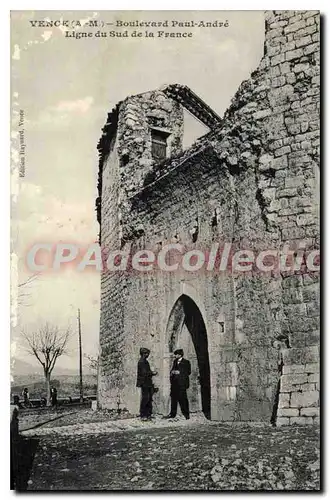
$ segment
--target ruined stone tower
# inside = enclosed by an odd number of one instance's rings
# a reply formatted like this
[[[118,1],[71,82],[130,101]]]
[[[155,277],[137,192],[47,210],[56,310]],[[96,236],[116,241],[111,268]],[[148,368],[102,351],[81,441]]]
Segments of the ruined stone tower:
[[[186,86],[173,85],[125,99],[109,115],[98,147],[100,155],[98,213],[101,246],[108,252],[120,250],[131,254],[148,249],[156,253],[168,244],[181,244],[187,252],[209,249],[212,243],[230,243],[232,249],[281,251],[286,244],[299,256],[300,246],[310,253],[319,247],[318,199],[319,133],[319,13],[315,11],[274,11],[266,13],[265,52],[258,68],[239,88],[223,120]],[[98,401],[102,408],[126,407],[134,414],[138,409],[139,394],[135,386],[136,366],[140,346],[151,348],[151,362],[159,373],[154,383],[160,388],[155,398],[157,412],[167,412],[169,399],[169,369],[173,350],[180,346],[193,364],[189,397],[192,410],[218,420],[257,420],[269,422],[276,409],[277,424],[314,423],[318,421],[319,325],[318,286],[319,274],[316,266],[308,269],[304,263],[297,272],[235,272],[229,268],[222,272],[209,272],[205,270],[167,272],[159,269],[148,272],[135,272],[131,269],[103,272],[101,285],[100,359]],[[186,112],[210,129],[190,147],[183,150]],[[283,339],[280,355],[275,346],[276,339]]]

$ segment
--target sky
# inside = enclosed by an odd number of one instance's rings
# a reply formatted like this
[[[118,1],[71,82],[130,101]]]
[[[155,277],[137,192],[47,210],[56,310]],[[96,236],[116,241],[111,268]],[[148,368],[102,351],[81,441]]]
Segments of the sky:
[[[97,354],[98,346],[100,303],[100,276],[95,272],[80,273],[73,270],[41,275],[24,289],[24,294],[16,308],[16,285],[26,280],[31,274],[26,269],[25,261],[27,250],[34,243],[78,242],[85,246],[95,241],[99,232],[95,210],[97,191],[98,154],[96,147],[108,112],[126,96],[154,89],[166,84],[179,83],[187,85],[222,117],[240,84],[258,65],[263,53],[264,33],[264,13],[260,11],[158,11],[42,12],[16,11],[11,14],[11,62],[12,135],[13,143],[17,145],[19,112],[24,111],[25,177],[19,178],[17,174],[17,155],[13,154],[12,199],[12,303],[12,355],[31,362],[22,347],[20,330],[37,328],[46,321],[64,328],[70,325],[73,335],[70,345],[70,355],[59,359],[58,366],[73,368],[77,367],[77,309],[80,307],[84,353]],[[65,36],[65,31],[73,29],[58,27],[32,27],[31,21],[62,19],[82,23],[91,20],[107,23],[131,21],[209,21],[228,22],[228,28],[147,28],[156,34],[156,30],[193,32],[192,38],[110,37],[102,38],[92,37],[80,39]],[[89,27],[75,27],[75,33],[88,31],[95,35],[99,28]],[[136,29],[144,33],[146,28],[130,28],[116,28],[119,33],[127,29],[130,34]],[[114,28],[105,26],[99,30],[108,32]]]

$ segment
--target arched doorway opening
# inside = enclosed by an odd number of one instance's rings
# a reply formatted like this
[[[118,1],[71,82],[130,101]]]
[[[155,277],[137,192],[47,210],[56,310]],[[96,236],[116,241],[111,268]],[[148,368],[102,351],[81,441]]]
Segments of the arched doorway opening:
[[[210,368],[208,348],[208,343],[206,327],[201,313],[195,302],[187,295],[182,294],[174,305],[170,315],[167,327],[168,350],[172,354],[176,348],[183,348],[185,356],[191,362],[192,368],[191,381],[188,396],[192,412],[197,411],[202,411],[207,419],[211,419],[211,397]]]

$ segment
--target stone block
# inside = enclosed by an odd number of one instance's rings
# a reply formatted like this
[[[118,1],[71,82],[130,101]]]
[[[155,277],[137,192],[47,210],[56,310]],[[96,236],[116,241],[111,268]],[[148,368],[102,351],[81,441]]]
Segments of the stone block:
[[[264,199],[268,202],[270,202],[275,199],[276,189],[277,188],[267,188],[263,190],[262,194]]]
[[[270,204],[267,208],[268,213],[277,212],[280,210],[280,200],[272,200]]]
[[[285,54],[283,53],[276,55],[270,58],[270,62],[271,66],[275,66],[276,65],[284,62],[285,60]]]
[[[298,364],[315,363],[319,362],[319,350],[318,346],[311,346],[303,348],[289,348],[283,350],[283,357],[285,365]]]
[[[302,141],[301,146],[302,149],[310,149],[312,148],[312,144],[311,141]]]
[[[281,408],[289,408],[290,402],[290,394],[288,393],[281,393],[279,394],[279,398],[278,407]]]
[[[272,162],[274,158],[273,156],[268,154],[263,154],[259,159],[259,167],[261,171],[266,170],[270,170],[268,169],[272,166]]]
[[[271,28],[271,29],[267,31],[266,35],[267,39],[270,39],[275,38],[282,35],[283,33],[283,28],[282,26],[278,26],[275,28]]]
[[[280,74],[280,70],[279,66],[272,66],[270,69],[270,76],[271,78],[278,77]],[[279,49],[279,51],[277,53],[281,51]],[[272,54],[270,55],[274,55],[276,54]]]
[[[229,380],[230,386],[234,386],[238,385],[238,374],[239,376],[238,370],[238,366],[236,362],[231,362],[227,364],[226,371],[229,375]]]
[[[280,53],[281,52],[281,48],[280,44],[276,45],[272,45],[274,46],[267,45],[267,56],[271,57],[276,55]]]
[[[293,408],[298,408],[315,407],[319,406],[319,391],[307,391],[305,392],[292,392],[291,396],[290,407]]]
[[[284,52],[291,51],[295,49],[296,47],[296,42],[293,40],[290,41],[286,43],[281,46],[281,51]]]
[[[275,151],[275,156],[277,157],[285,155],[291,152],[291,148],[288,144],[287,146],[282,147],[276,150]]]
[[[308,332],[306,335],[306,346],[312,346],[319,345],[320,343],[320,332],[319,330],[315,330],[311,332]],[[315,318],[319,321],[320,319],[319,317]]]
[[[284,27],[284,33],[287,34],[298,31],[306,26],[306,24],[305,20],[300,20],[300,21],[287,25],[289,26]]]
[[[303,186],[305,178],[303,175],[298,175],[295,177],[287,177],[285,180],[285,186],[286,188],[290,188],[294,187]]]
[[[289,24],[291,24],[296,23],[296,22],[301,20],[302,19],[302,15],[300,14],[296,14],[298,15],[295,15],[289,18]]]
[[[270,109],[266,109],[258,111],[253,114],[253,118],[256,120],[262,119],[271,115],[272,114],[272,110]]]
[[[315,363],[319,362],[320,356],[319,350],[319,346],[315,346],[310,346],[305,348],[305,353],[304,351],[305,356],[304,357],[306,365],[308,363]]]
[[[303,49],[299,48],[291,51],[286,52],[285,56],[285,60],[287,61],[291,61],[292,60],[297,59],[303,56]],[[278,57],[280,56],[276,56],[274,57]]]
[[[272,163],[272,168],[275,170],[281,170],[287,168],[288,164],[288,159],[286,155],[283,155],[283,156],[275,158]]]
[[[283,368],[283,373],[284,375],[291,374],[296,374],[305,373],[305,365],[303,364],[295,364],[291,365],[284,365]]]
[[[304,286],[302,293],[303,300],[308,303],[318,301],[320,293],[320,286],[318,282]]]
[[[319,373],[319,363],[309,363],[305,365],[305,372],[308,373]]]
[[[295,73],[299,73],[308,70],[310,66],[309,63],[298,63],[293,66],[293,72]]]
[[[310,375],[308,375],[308,382],[311,383],[318,383],[320,379],[320,374],[318,373],[314,373]]]
[[[302,295],[300,289],[294,288],[288,288],[283,290],[282,299],[284,305],[289,304],[301,304],[302,302]]]
[[[290,423],[290,418],[286,417],[278,417],[276,421],[276,425],[280,427],[281,426],[289,425]]]
[[[299,410],[294,408],[280,408],[277,413],[278,417],[295,417],[299,416]]]
[[[303,384],[307,382],[307,374],[303,373],[299,373],[301,374],[294,374],[282,375],[281,379],[281,383],[284,385],[292,385]]]
[[[315,216],[311,214],[301,214],[297,216],[297,225],[300,226],[312,225],[316,223],[317,222]]]
[[[290,425],[312,425],[313,423],[313,418],[309,417],[293,417],[291,418],[290,419]]]
[[[231,405],[227,405],[222,403],[219,408],[217,408],[215,416],[216,419],[226,422],[227,421],[233,421],[235,418],[235,408]]]
[[[300,124],[292,124],[287,126],[289,134],[296,135],[300,133],[301,129]]]
[[[319,317],[308,317],[305,315],[297,316],[295,317],[291,315],[289,318],[291,323],[291,327],[292,335],[296,332],[303,333],[303,332],[307,333],[311,333],[319,328]],[[314,357],[311,359],[309,357],[313,355],[308,351],[306,350],[305,362],[316,362],[318,359]],[[318,342],[314,342],[314,344],[309,343],[310,346],[309,349],[312,348],[318,344]]]
[[[320,315],[320,305],[318,301],[316,301],[307,304],[307,314],[309,317],[318,316]]]
[[[312,25],[306,27],[294,33],[293,36],[295,40],[305,37],[305,36],[314,34],[317,30],[318,29],[316,24],[312,24]]]
[[[276,88],[284,86],[286,82],[286,79],[284,75],[273,78],[271,83],[272,87]]]
[[[281,20],[283,21],[279,21],[271,23],[269,26],[270,29],[277,29],[277,28],[286,26],[288,23],[288,21],[286,20]]]
[[[294,388],[295,391],[308,392],[317,390],[316,385],[315,383],[305,383],[301,385],[295,385]]]
[[[290,393],[294,391],[300,391],[303,386],[302,384],[304,384],[308,385],[307,382],[307,376],[305,377],[306,374],[297,374],[295,375],[283,375],[281,378],[281,382],[280,391],[284,393]],[[315,388],[314,384],[310,389],[315,389]]]
[[[315,407],[311,407],[309,408],[301,408],[300,410],[300,414],[301,416],[312,417],[317,416],[318,418],[320,411],[320,409]]]
[[[318,10],[309,10],[304,13],[303,13],[302,17],[305,19],[307,19],[313,17],[314,17],[315,20],[319,19],[320,15],[320,11]]]
[[[290,72],[291,71],[291,67],[289,62],[285,62],[280,65],[280,71],[282,75],[284,75]]]
[[[311,37],[312,36],[308,35],[307,36],[297,39],[295,43],[297,48],[305,46],[312,42]]]
[[[282,282],[282,286],[284,289],[293,288],[299,288],[302,286],[303,282],[302,276],[296,275],[292,276],[288,276],[284,278]]]
[[[293,197],[297,196],[297,192],[296,188],[287,188],[285,189],[281,189],[277,190],[276,194],[276,198],[280,198],[285,197],[290,198],[288,197]]]
[[[304,207],[308,206],[312,206],[312,201],[310,197],[305,197],[307,198],[299,198],[297,201],[297,206],[300,206]]]
[[[226,389],[226,399],[229,401],[237,400],[236,399],[236,386],[227,386]]]
[[[294,332],[294,334],[289,333],[290,346],[294,348],[301,348],[306,346],[306,333],[304,332]]]
[[[305,229],[305,234],[307,237],[311,237],[316,238],[319,236],[319,227],[317,223],[315,225],[311,225],[307,227],[303,228]],[[306,194],[305,192],[304,194]]]

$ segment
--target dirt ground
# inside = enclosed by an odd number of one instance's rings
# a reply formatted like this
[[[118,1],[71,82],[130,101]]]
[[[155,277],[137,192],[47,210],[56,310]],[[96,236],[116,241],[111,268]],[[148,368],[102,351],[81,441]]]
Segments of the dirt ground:
[[[28,490],[169,490],[320,490],[319,429],[313,426],[296,426],[276,428],[268,426],[230,425],[193,419],[187,422],[179,419],[175,422],[157,420],[153,422],[142,423],[136,419],[108,422],[85,423],[77,423],[77,416],[72,416],[72,424],[60,427],[55,424],[24,432],[24,440],[35,452],[27,486]]]

